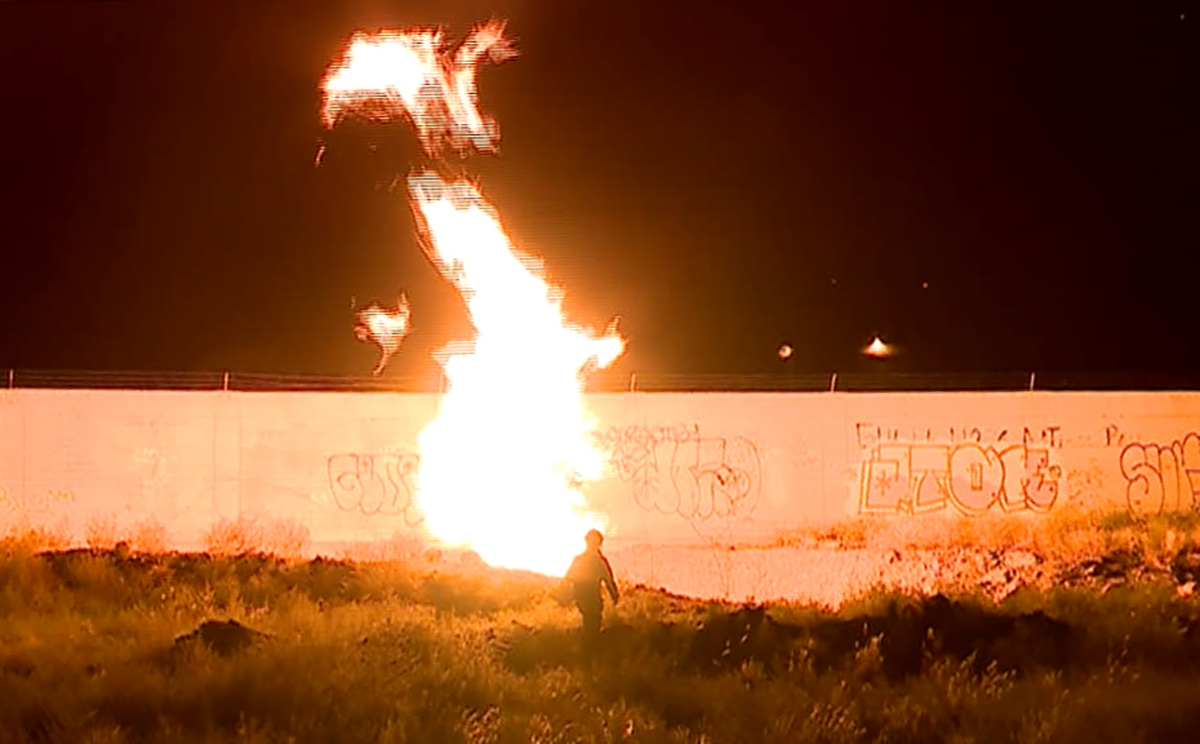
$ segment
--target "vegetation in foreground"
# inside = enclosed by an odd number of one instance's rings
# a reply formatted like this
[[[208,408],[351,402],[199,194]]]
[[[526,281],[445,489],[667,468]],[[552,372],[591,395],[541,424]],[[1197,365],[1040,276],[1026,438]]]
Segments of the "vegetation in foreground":
[[[475,568],[436,573],[397,563],[285,560],[264,555],[127,554],[118,550],[35,551],[12,539],[0,545],[0,741],[63,742],[671,742],[882,741],[887,742],[1194,741],[1200,729],[1200,602],[1168,576],[1147,576],[1105,590],[1084,584],[1045,591],[1021,589],[997,605],[982,595],[916,597],[873,592],[833,613],[800,605],[738,606],[689,600],[630,586],[596,649],[580,647],[574,611],[555,602],[553,587],[534,578]]]

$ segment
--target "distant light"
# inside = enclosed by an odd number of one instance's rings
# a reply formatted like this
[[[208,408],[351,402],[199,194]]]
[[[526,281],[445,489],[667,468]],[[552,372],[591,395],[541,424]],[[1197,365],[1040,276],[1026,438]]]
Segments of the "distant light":
[[[877,335],[864,351],[866,355],[876,358],[885,358],[892,355],[893,351],[892,347],[882,341]]]
[[[794,350],[790,345],[785,343],[779,347],[778,351],[778,355],[781,360],[785,360],[789,359],[792,355]]]
[[[921,286],[923,290],[924,289],[928,289],[929,285],[929,283],[927,282],[922,282]]]

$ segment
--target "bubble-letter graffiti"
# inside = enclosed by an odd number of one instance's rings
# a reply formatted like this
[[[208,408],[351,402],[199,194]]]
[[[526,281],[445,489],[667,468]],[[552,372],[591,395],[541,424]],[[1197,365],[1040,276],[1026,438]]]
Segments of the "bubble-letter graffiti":
[[[330,492],[339,509],[343,511],[356,511],[368,516],[381,514],[402,516],[406,524],[414,526],[423,520],[412,501],[415,490],[414,478],[419,464],[419,456],[414,454],[371,454],[343,453],[328,456],[327,469]]]
[[[597,438],[611,456],[611,463],[619,477],[630,485],[632,498],[642,509],[667,514],[676,514],[694,523],[717,519],[749,516],[755,508],[761,487],[761,465],[757,445],[744,437],[702,436],[699,425],[650,427],[634,426],[612,427]]]
[[[1127,502],[1130,513],[1137,515],[1159,514],[1165,511],[1184,511],[1200,508],[1200,434],[1192,432],[1168,445],[1153,443],[1133,442],[1126,445],[1120,454],[1120,469],[1127,482]]]

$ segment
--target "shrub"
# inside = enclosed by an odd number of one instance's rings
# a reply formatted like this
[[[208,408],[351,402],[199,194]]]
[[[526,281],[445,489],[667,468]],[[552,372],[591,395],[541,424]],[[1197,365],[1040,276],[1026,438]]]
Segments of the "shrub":
[[[117,534],[117,519],[112,513],[92,515],[84,524],[84,541],[89,548],[98,549],[110,549],[115,545],[118,539]]]
[[[128,531],[126,538],[133,550],[145,553],[161,553],[166,551],[169,540],[169,536],[165,527],[152,516],[134,523]]]
[[[202,536],[202,543],[207,553],[214,555],[235,555],[260,551],[263,543],[263,532],[255,519],[239,516],[235,521],[221,516]]]
[[[310,546],[310,529],[294,520],[282,519],[263,519],[242,515],[236,519],[220,518],[202,535],[202,543],[207,553],[215,555],[238,555],[246,553],[264,553],[286,558],[301,558]]]
[[[7,554],[31,554],[46,550],[60,550],[65,548],[70,544],[71,538],[64,522],[54,526],[23,524],[13,525],[0,540],[0,550]]]
[[[286,519],[281,519],[268,522],[262,525],[262,549],[271,554],[287,558],[298,558],[304,556],[310,547],[311,533],[308,527],[294,520]]]

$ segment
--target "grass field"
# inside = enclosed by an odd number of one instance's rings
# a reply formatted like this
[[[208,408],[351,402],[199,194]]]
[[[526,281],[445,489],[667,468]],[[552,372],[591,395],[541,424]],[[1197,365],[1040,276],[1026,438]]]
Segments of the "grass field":
[[[1100,527],[1124,541],[1119,551],[1085,566],[1065,566],[1054,587],[1017,589],[998,605],[976,589],[927,597],[870,591],[834,611],[799,605],[738,606],[687,599],[628,585],[596,649],[582,649],[573,610],[560,604],[547,580],[475,566],[436,571],[404,563],[288,560],[263,555],[147,554],[98,549],[42,551],[36,536],[13,536],[0,544],[0,741],[7,742],[841,742],[1191,742],[1200,739],[1200,605],[1187,584],[1197,551],[1194,524],[1115,522]],[[207,620],[237,620],[238,626],[203,626]]]

